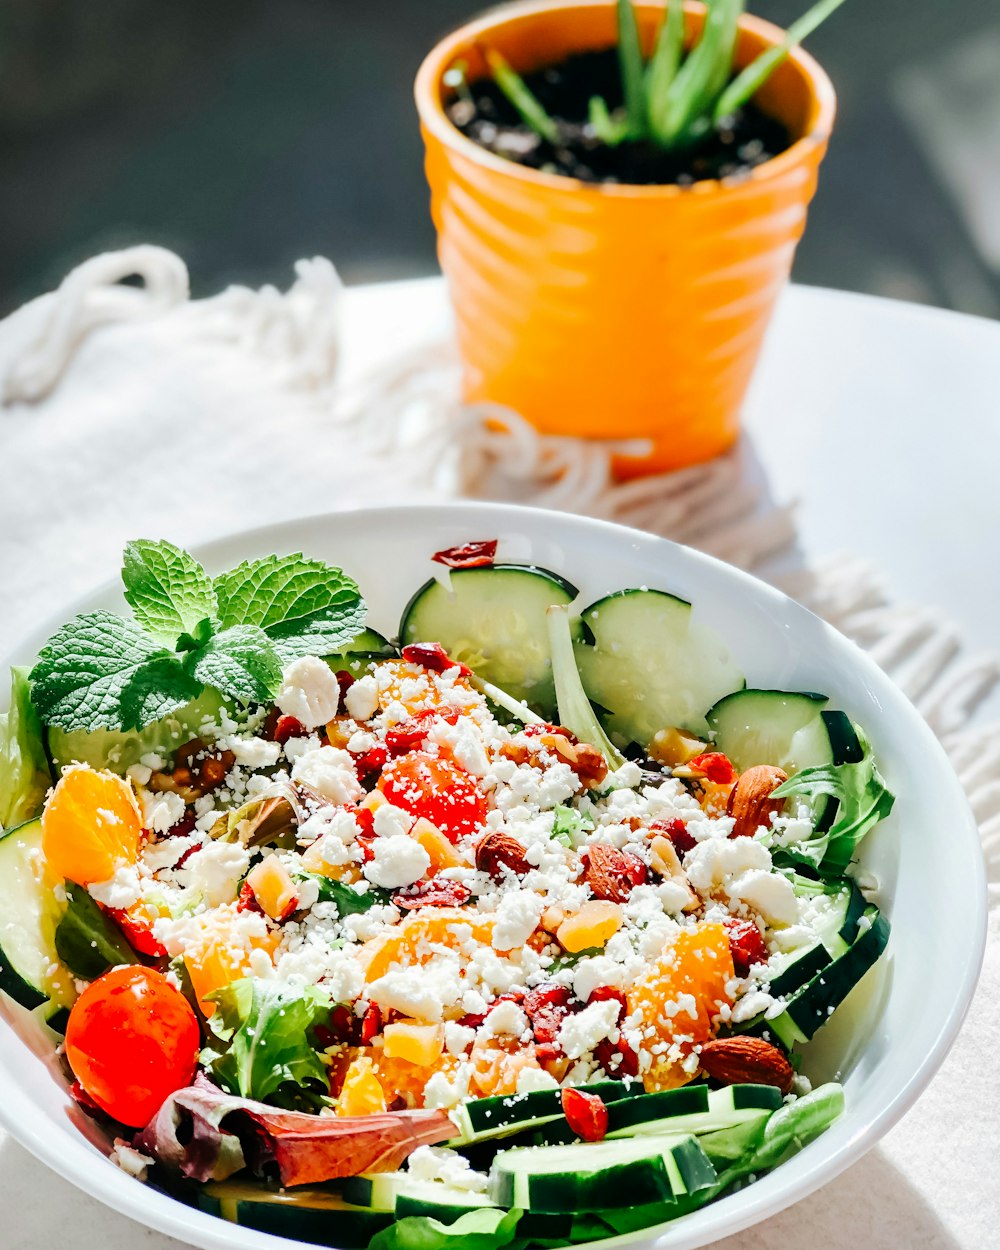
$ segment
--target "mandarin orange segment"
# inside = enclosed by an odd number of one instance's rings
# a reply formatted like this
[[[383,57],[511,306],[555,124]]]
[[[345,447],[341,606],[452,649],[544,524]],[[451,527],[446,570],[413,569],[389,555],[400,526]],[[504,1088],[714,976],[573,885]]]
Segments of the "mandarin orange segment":
[[[735,974],[727,933],[721,924],[706,922],[693,929],[682,929],[674,941],[636,984],[626,992],[629,1015],[640,1013],[643,1038],[641,1049],[652,1054],[653,1064],[643,1075],[644,1088],[650,1092],[684,1085],[693,1078],[682,1065],[695,1046],[706,1042],[714,1033],[712,1021],[724,1004],[731,1002],[726,986]],[[661,1054],[651,1053],[658,1043],[667,1043],[668,1050]]]
[[[374,1070],[389,1101],[397,1097],[402,1097],[408,1108],[418,1108],[424,1106],[424,1091],[427,1083],[435,1073],[442,1073],[450,1079],[459,1066],[459,1060],[445,1051],[434,1065],[426,1066],[401,1057],[391,1057],[383,1050],[373,1049],[371,1053]]]
[[[335,1107],[336,1115],[352,1117],[384,1113],[387,1108],[385,1093],[374,1069],[372,1057],[362,1055],[352,1059],[343,1080]]]
[[[413,913],[398,925],[365,943],[358,955],[365,969],[366,981],[373,982],[396,966],[422,965],[443,949],[458,951],[471,940],[479,944],[490,945],[493,926],[493,918],[457,908],[441,907]]]
[[[197,918],[197,930],[186,942],[183,958],[192,987],[204,1015],[209,1018],[216,1009],[216,1004],[208,999],[208,995],[251,973],[251,955],[259,949],[272,956],[281,939],[281,934],[261,928],[261,933],[249,934],[235,926],[236,904],[228,904]]]
[[[82,886],[109,880],[119,867],[134,864],[137,860],[142,828],[138,806],[130,786],[122,779],[109,773],[96,771],[84,765],[75,765],[65,770],[47,803],[42,816],[43,848],[46,861],[57,875]]]

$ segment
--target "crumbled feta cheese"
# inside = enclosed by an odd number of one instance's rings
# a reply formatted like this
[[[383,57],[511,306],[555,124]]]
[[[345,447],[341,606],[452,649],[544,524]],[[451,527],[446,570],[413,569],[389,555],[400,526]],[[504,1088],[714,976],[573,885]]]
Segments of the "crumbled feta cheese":
[[[772,1006],[775,1000],[768,994],[760,990],[747,993],[732,1007],[730,1018],[733,1023],[742,1023],[767,1010]]]
[[[365,792],[358,778],[352,757],[344,749],[324,746],[309,751],[296,761],[292,771],[292,780],[304,785],[320,796],[337,805],[343,805],[357,801]]]
[[[128,1175],[140,1181],[146,1181],[148,1169],[155,1164],[155,1160],[128,1145],[124,1140],[116,1139],[109,1157],[111,1162]]]
[[[138,785],[145,786],[149,781],[153,771],[147,766],[140,764],[134,764],[126,770],[126,776]]]
[[[688,852],[684,859],[684,867],[689,880],[696,890],[707,895],[738,875],[756,869],[767,871],[771,865],[771,857],[766,847],[760,842],[748,837],[733,838],[714,836],[700,842]]]
[[[794,925],[798,918],[798,901],[791,884],[785,877],[760,869],[754,869],[740,875],[726,887],[730,897],[745,902],[762,916],[769,925]]]
[[[155,833],[165,833],[182,819],[187,808],[181,795],[171,792],[154,793],[144,790],[142,797],[143,827]]]
[[[516,1081],[516,1093],[520,1095],[540,1090],[558,1088],[558,1082],[550,1073],[539,1067],[526,1066],[519,1070]]]
[[[413,825],[414,817],[404,810],[388,803],[384,803],[375,809],[373,820],[373,826],[375,833],[381,837],[390,838],[396,835],[407,834]]]
[[[490,1036],[509,1036],[519,1038],[529,1029],[528,1016],[516,1002],[508,999],[502,1001],[490,1010],[482,1027],[484,1032]]]
[[[396,968],[371,983],[368,990],[370,999],[385,1010],[395,1010],[406,1016],[429,1022],[441,1022],[445,1007],[452,1006],[457,1002],[462,992],[458,961],[443,957],[432,958],[416,975],[412,968]]]
[[[531,890],[515,890],[506,894],[501,898],[497,911],[492,937],[492,946],[498,951],[507,951],[521,948],[537,927],[547,901]]]
[[[372,845],[373,859],[364,865],[363,872],[366,878],[374,884],[387,889],[394,889],[413,884],[425,875],[430,866],[430,858],[423,846],[405,834],[396,833],[386,837],[379,837]]]
[[[142,891],[137,869],[134,865],[121,865],[110,880],[90,884],[87,889],[92,898],[99,903],[114,910],[125,910],[137,903],[142,895]]]
[[[443,1072],[435,1072],[428,1081],[424,1089],[424,1106],[428,1109],[438,1109],[449,1110],[459,1105],[468,1096],[471,1073],[471,1065],[462,1063],[451,1079]]]
[[[239,843],[209,842],[193,854],[178,871],[178,878],[183,886],[201,895],[207,906],[216,907],[235,898],[239,881],[247,872],[250,862],[250,852]]]
[[[625,987],[625,971],[622,965],[603,955],[580,960],[575,967],[573,974],[573,991],[577,998],[584,1002],[588,1000],[596,988],[605,986],[621,989]]]
[[[226,746],[233,752],[237,764],[246,767],[256,769],[271,767],[277,765],[281,750],[280,743],[256,737],[242,738],[235,735],[226,740]]]
[[[557,1038],[558,1044],[569,1059],[578,1059],[595,1048],[603,1040],[616,1030],[621,1005],[613,999],[590,1004],[580,1012],[566,1017],[561,1024]]]
[[[283,671],[282,682],[275,700],[282,713],[294,717],[308,730],[329,722],[337,713],[340,702],[340,686],[333,671],[323,660],[312,656],[305,656],[294,661]]]
[[[413,1151],[408,1160],[407,1169],[417,1180],[437,1182],[472,1193],[486,1192],[489,1178],[484,1174],[473,1170],[465,1157],[452,1150],[442,1147],[422,1146]]]
[[[476,1033],[475,1029],[462,1025],[456,1022],[449,1021],[444,1025],[445,1048],[452,1055],[460,1055],[465,1054],[475,1041]]]
[[[345,696],[344,701],[347,712],[355,721],[364,722],[370,720],[378,708],[378,697],[376,680],[372,675],[368,674],[355,681],[349,688]]]

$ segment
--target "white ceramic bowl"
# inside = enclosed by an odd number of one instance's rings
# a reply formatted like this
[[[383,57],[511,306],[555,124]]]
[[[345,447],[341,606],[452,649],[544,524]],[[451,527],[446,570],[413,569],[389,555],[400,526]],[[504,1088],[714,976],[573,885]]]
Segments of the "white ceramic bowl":
[[[690,1250],[739,1231],[808,1195],[858,1159],[902,1116],[929,1082],[959,1030],[978,976],[985,938],[985,883],[977,829],[959,784],[939,744],[909,702],[861,651],[817,617],[762,583],[708,557],[656,537],[591,519],[509,506],[461,503],[447,506],[374,509],[291,522],[215,541],[197,552],[211,570],[233,566],[244,558],[300,550],[339,564],[356,577],[369,604],[371,625],[391,636],[410,593],[429,575],[431,552],[470,540],[499,537],[501,558],[539,563],[567,576],[580,587],[585,602],[625,586],[648,585],[672,591],[693,602],[696,614],[722,631],[752,685],[824,691],[867,730],[897,801],[893,814],[863,845],[862,866],[877,875],[893,930],[887,954],[816,1040],[805,1070],[817,1078],[843,1073],[848,1108],[843,1118],[806,1149],[750,1187],[656,1232],[615,1239],[614,1243]],[[238,1227],[184,1206],[128,1177],[104,1159],[92,1128],[74,1107],[52,1059],[16,1010],[5,1008],[0,1026],[0,1121],[25,1147],[65,1178],[128,1217],[206,1250],[290,1250],[303,1244]],[[48,635],[75,610],[125,607],[116,586],[109,585],[40,627],[7,662],[28,662]]]

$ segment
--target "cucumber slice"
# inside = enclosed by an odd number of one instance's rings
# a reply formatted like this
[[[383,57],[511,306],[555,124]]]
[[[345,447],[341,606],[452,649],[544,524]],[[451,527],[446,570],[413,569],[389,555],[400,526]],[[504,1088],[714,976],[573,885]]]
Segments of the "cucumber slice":
[[[83,763],[97,769],[105,769],[122,775],[144,755],[153,753],[167,760],[183,744],[200,735],[204,725],[215,721],[225,702],[216,691],[207,688],[198,698],[176,712],[137,731],[119,732],[109,730],[71,731],[50,727],[47,732],[47,747],[56,777],[64,766],[74,763]]]
[[[395,1212],[397,1218],[407,1215],[429,1215],[449,1223],[469,1210],[496,1205],[484,1194],[462,1189],[437,1181],[420,1180],[407,1172],[371,1173],[345,1179],[337,1183],[338,1191],[345,1202],[379,1211]]]
[[[46,868],[42,851],[42,828],[40,820],[34,820],[4,833],[0,838],[0,988],[27,1009],[43,1008],[43,1017],[71,1004],[76,996],[72,977],[60,963],[56,948],[56,930],[67,905],[57,899],[54,890],[62,881],[53,879]]]
[[[348,1250],[367,1246],[373,1236],[393,1223],[392,1212],[382,1212],[348,1203],[338,1195],[318,1189],[275,1191],[245,1183],[221,1182],[203,1185],[197,1202],[201,1209],[229,1222],[288,1239]]]
[[[536,1127],[553,1121],[564,1120],[560,1088],[531,1091],[527,1093],[474,1099],[455,1108],[453,1116],[460,1128],[460,1136],[449,1142],[450,1146],[464,1145]],[[579,1087],[582,1091],[599,1095],[606,1103],[641,1094],[643,1086],[638,1081],[630,1084],[620,1081],[599,1081]]]
[[[772,959],[768,990],[774,998],[791,996],[847,951],[857,936],[859,923],[867,904],[855,882],[848,878],[813,880],[796,874],[791,879],[798,897],[812,897],[816,900],[814,914],[808,922],[816,936],[815,943],[792,952],[784,963]]]
[[[780,1043],[788,1049],[810,1040],[878,959],[886,948],[890,931],[889,922],[874,905],[867,905],[856,926],[858,936],[851,946],[819,971],[789,998],[782,1014],[769,1020],[759,1015],[739,1031],[755,1033]]]
[[[333,671],[347,671],[356,677],[363,675],[368,669],[373,660],[394,657],[398,651],[383,635],[372,629],[365,629],[350,642],[342,651],[322,657]]]
[[[829,698],[822,694],[752,689],[746,689],[729,695],[718,702],[708,711],[707,722],[714,734],[716,747],[727,755],[739,772],[757,765],[769,765],[782,768],[789,776],[807,767],[834,763],[834,750],[822,711]]]
[[[400,627],[400,645],[421,641],[439,642],[453,659],[467,664],[480,678],[497,686],[547,719],[554,717],[556,708],[546,625],[546,609],[553,604],[570,604],[578,595],[576,587],[558,575],[539,567],[500,564],[488,567],[451,570],[449,589],[433,578],[418,590],[404,611]]]
[[[662,1136],[616,1141],[502,1151],[494,1161],[491,1176],[491,1195],[501,1205],[554,1213],[577,1213],[663,1202],[713,1185],[718,1176],[693,1136]]]
[[[699,735],[706,730],[705,713],[721,696],[742,687],[744,679],[721,638],[712,628],[692,622],[691,604],[663,591],[636,589],[617,592],[590,605],[582,614],[583,637],[576,647],[578,665],[588,698],[607,711],[607,728],[619,745],[634,742],[645,748],[658,731],[674,726]]]
[[[781,1092],[771,1086],[752,1084],[739,1084],[711,1091],[704,1085],[687,1087],[643,1096],[610,1106],[608,1139],[668,1133],[708,1133],[758,1118],[762,1112],[769,1113],[782,1105]],[[669,1096],[687,1094],[687,1100]]]

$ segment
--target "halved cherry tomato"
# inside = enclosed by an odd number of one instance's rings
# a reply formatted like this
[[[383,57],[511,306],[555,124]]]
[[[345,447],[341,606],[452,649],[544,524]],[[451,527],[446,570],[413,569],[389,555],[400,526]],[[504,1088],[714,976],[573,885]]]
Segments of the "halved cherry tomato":
[[[393,805],[431,822],[453,842],[480,829],[485,819],[487,808],[486,801],[469,774],[448,761],[423,752],[413,752],[386,763],[377,786]]]
[[[114,968],[89,985],[71,1010],[65,1037],[65,1050],[71,1069],[88,1097],[114,1119],[131,1127],[144,1127],[170,1094],[192,1082],[201,1042],[196,1015],[184,996],[158,971],[140,966]]]

